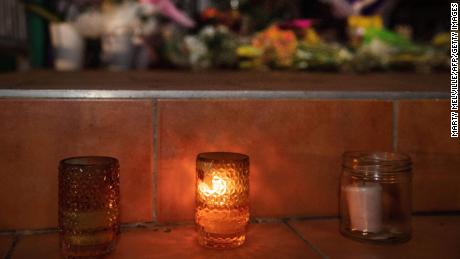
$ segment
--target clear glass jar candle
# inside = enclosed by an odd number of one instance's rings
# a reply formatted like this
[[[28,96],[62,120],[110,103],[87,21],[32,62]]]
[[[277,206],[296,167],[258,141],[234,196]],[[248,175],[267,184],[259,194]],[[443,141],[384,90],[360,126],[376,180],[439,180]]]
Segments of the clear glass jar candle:
[[[198,231],[198,240],[201,245],[213,248],[228,248],[237,247],[243,244],[246,238],[246,229],[249,219],[249,157],[243,154],[219,152],[212,153],[202,153],[198,155],[196,163],[196,203],[195,220]]]
[[[399,153],[377,152],[344,152],[343,157],[340,197],[340,214],[341,218],[340,231],[345,236],[364,241],[385,242],[403,242],[411,239],[411,186],[412,178],[410,157]]]
[[[62,160],[59,166],[59,229],[61,254],[65,257],[71,258],[76,257],[96,257],[108,254],[114,249],[119,231],[119,164],[117,159],[109,157],[104,157],[92,156],[90,157],[75,157]]]

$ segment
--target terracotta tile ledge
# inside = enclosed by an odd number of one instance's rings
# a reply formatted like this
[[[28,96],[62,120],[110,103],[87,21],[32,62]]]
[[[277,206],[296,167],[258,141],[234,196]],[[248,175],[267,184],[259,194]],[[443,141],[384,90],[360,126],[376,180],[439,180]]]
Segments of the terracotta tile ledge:
[[[358,242],[345,238],[338,233],[338,219],[320,219],[277,221],[251,224],[248,231],[248,241],[242,247],[231,250],[216,250],[201,248],[196,241],[196,235],[193,225],[157,226],[150,226],[145,228],[133,227],[124,228],[120,237],[116,250],[107,258],[111,259],[128,258],[269,258],[437,258],[457,258],[460,254],[460,248],[458,244],[460,237],[460,216],[418,216],[413,218],[413,239],[407,243],[396,245],[377,245]],[[58,236],[56,232],[40,234],[16,236],[17,240],[13,245],[13,236],[4,235],[0,237],[0,255],[4,256],[8,250],[8,257],[15,258],[60,258],[58,246]]]
[[[310,99],[419,99],[427,98],[432,99],[440,98],[449,99],[449,75],[442,73],[426,74],[404,73],[373,73],[361,75],[353,74],[313,73],[302,73],[273,71],[268,73],[253,71],[208,71],[204,72],[168,71],[128,72],[88,71],[69,73],[60,73],[45,70],[22,73],[12,73],[0,75],[0,98],[153,98],[244,98],[267,99],[281,98]]]

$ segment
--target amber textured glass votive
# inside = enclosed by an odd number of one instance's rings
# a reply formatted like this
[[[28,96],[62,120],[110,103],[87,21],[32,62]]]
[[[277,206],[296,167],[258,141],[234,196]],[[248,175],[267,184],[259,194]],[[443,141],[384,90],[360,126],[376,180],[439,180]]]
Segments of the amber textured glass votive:
[[[249,157],[243,154],[222,152],[213,152],[211,153],[202,153],[198,155],[196,163],[196,203],[195,220],[198,231],[198,240],[201,245],[213,248],[228,248],[237,247],[243,244],[246,238],[246,229],[249,219]]]
[[[103,157],[94,156],[90,157],[75,157],[62,160],[59,166],[59,218],[60,248],[63,256],[68,257],[100,256],[110,253],[115,246],[119,230],[119,164],[117,159],[109,157]]]

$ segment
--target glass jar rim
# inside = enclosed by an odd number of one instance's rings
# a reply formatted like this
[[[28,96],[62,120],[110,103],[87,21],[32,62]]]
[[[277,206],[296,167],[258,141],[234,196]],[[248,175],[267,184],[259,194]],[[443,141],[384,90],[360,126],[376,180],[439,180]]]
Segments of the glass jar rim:
[[[356,172],[373,172],[388,173],[403,172],[410,171],[412,164],[410,156],[406,154],[398,152],[372,151],[370,152],[362,151],[348,151],[343,153],[342,158],[342,167],[350,169]]]
[[[60,161],[60,165],[65,166],[76,166],[87,167],[108,166],[114,164],[119,164],[118,159],[114,158],[115,157],[103,156],[75,156],[77,157],[72,157],[66,158]]]
[[[197,160],[204,161],[213,161],[217,162],[224,161],[240,161],[249,160],[249,156],[244,154],[231,152],[205,152],[197,155]]]

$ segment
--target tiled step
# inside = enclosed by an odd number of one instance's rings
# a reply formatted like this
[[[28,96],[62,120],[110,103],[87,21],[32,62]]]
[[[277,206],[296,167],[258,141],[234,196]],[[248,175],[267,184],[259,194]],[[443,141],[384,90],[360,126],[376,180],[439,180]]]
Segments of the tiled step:
[[[0,258],[5,258],[12,248],[13,242],[15,238],[13,237],[15,236],[0,236]]]
[[[384,245],[361,243],[344,237],[338,233],[339,221],[337,220],[305,221],[294,221],[288,223],[306,240],[322,254],[330,258],[337,258],[352,259],[361,258],[365,259],[372,258],[378,259],[390,258],[394,259],[403,258],[409,259],[428,258],[460,258],[460,246],[458,245],[460,240],[460,217],[456,216],[447,216],[427,217],[414,217],[412,226],[413,228],[413,234],[412,238],[409,242],[398,245]]]
[[[239,248],[231,250],[213,250],[200,247],[196,240],[196,234],[193,226],[155,227],[144,229],[126,229],[121,235],[115,252],[107,258],[112,259],[137,258],[135,259],[159,258],[321,258],[458,258],[460,251],[458,244],[460,237],[460,216],[445,216],[425,217],[413,217],[413,239],[406,243],[395,245],[379,245],[357,242],[341,236],[338,231],[338,219],[318,220],[307,220],[272,223],[253,224],[249,227],[246,244]],[[12,250],[6,242],[11,239],[7,237],[0,237],[0,251],[10,250],[11,259],[47,258],[51,259],[60,257],[58,245],[58,237],[57,233],[20,236]]]
[[[460,165],[460,142],[449,137],[448,100],[413,100],[392,102],[386,101],[360,100],[141,100],[21,100],[2,99],[0,103],[0,162],[1,166],[0,199],[0,229],[37,229],[57,226],[57,163],[63,157],[83,155],[107,155],[119,158],[121,165],[121,205],[123,222],[146,222],[153,221],[168,222],[189,221],[193,219],[195,161],[196,155],[201,152],[222,150],[247,153],[251,160],[251,201],[252,215],[258,217],[322,216],[337,215],[339,177],[341,170],[341,154],[346,150],[397,150],[409,153],[414,161],[414,211],[445,211],[460,210],[460,176],[457,172]]]
[[[119,158],[121,166],[121,219],[123,223],[138,222],[171,223],[192,221],[194,210],[195,159],[198,153],[210,151],[230,151],[248,154],[251,162],[250,175],[251,216],[267,218],[334,216],[338,214],[338,190],[342,153],[347,150],[392,150],[409,153],[414,161],[413,199],[414,211],[460,211],[460,141],[450,139],[449,126],[448,76],[441,74],[428,75],[410,74],[371,74],[367,75],[337,74],[199,72],[195,73],[166,72],[114,73],[95,71],[76,73],[39,72],[0,75],[0,231],[55,228],[57,224],[57,166],[60,159],[71,156],[88,155],[105,155]]]

